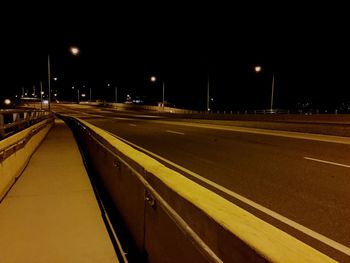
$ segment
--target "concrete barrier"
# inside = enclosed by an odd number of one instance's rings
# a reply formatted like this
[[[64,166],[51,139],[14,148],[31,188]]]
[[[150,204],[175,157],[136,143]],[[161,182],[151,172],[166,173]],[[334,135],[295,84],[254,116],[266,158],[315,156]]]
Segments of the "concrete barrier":
[[[159,112],[170,113],[174,113],[189,114],[194,112],[191,110],[182,109],[170,107],[165,106],[165,107],[160,106],[142,105],[133,104],[121,103],[105,103],[101,105],[114,108],[122,110],[145,110]]]
[[[111,204],[118,212],[134,243],[136,251],[141,259],[150,262],[336,262],[330,258],[286,233],[263,221],[211,191],[194,182],[175,171],[171,170],[152,158],[134,149],[103,130],[82,120],[76,119],[79,135],[92,166],[98,177],[99,183],[109,198]]]
[[[40,122],[13,135],[5,139],[0,141],[0,200],[4,197],[7,192],[11,187],[17,178],[22,172],[26,166],[31,156],[49,131],[53,124],[53,117]]]

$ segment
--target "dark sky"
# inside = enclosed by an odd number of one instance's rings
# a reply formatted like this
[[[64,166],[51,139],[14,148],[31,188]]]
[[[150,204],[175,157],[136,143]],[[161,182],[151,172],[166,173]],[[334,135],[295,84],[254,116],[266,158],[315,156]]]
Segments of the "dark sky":
[[[262,4],[250,3],[243,6],[208,3],[185,4],[178,2],[165,5],[150,1],[141,5],[136,3],[126,6],[118,5],[86,4],[73,6],[62,2],[43,7],[24,6],[19,10],[13,7],[2,21],[1,76],[1,94],[20,93],[22,87],[29,90],[41,80],[47,78],[47,53],[51,56],[52,74],[60,79],[54,85],[68,96],[71,85],[91,87],[95,98],[113,99],[111,91],[106,90],[107,83],[117,86],[121,101],[127,94],[161,98],[161,81],[165,82],[166,99],[178,106],[204,109],[206,104],[207,79],[209,74],[211,95],[214,99],[213,107],[220,109],[261,109],[269,107],[271,91],[272,74],[275,74],[275,108],[293,108],[300,102],[310,102],[317,107],[331,107],[342,102],[350,101],[349,54],[348,26],[350,22],[344,6],[286,4],[266,6]],[[80,57],[72,57],[67,50],[73,44],[81,49]],[[149,82],[150,75],[156,75],[160,81],[155,84]],[[254,72],[254,65],[261,65],[263,69],[259,75]]]

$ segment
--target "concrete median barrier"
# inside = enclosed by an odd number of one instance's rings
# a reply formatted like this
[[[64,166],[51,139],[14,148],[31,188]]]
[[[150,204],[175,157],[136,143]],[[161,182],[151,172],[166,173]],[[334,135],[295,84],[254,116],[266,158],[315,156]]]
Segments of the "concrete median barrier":
[[[15,181],[16,179],[22,172],[26,166],[31,156],[49,131],[53,124],[53,118],[47,119],[31,126],[7,138],[0,141],[0,200],[4,197]]]
[[[97,176],[99,183],[108,196],[113,207],[117,210],[135,245],[135,249],[142,259],[151,262],[334,262],[332,259],[277,228],[263,221],[211,191],[185,177],[179,173],[164,166],[156,160],[124,143],[105,131],[82,120],[75,119],[75,128]]]

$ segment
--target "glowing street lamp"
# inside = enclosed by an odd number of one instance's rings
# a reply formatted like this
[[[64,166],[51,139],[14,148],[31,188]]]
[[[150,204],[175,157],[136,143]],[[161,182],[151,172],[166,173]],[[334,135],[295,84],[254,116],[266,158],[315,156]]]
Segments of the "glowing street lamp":
[[[71,53],[75,56],[77,56],[80,52],[79,48],[75,47],[71,47],[70,49]]]
[[[274,81],[275,83],[274,78],[274,74],[272,74],[272,86],[271,95],[270,108],[271,112],[273,108],[274,94],[274,84],[275,86]],[[262,69],[262,67],[260,66],[255,66],[254,69],[256,73],[260,73]]]
[[[47,73],[48,71],[48,109],[50,112],[51,96],[51,69],[50,54],[48,54],[48,61],[47,59],[48,65],[47,63],[48,68]],[[75,47],[72,47],[71,46],[70,51],[74,56],[77,56],[80,52],[79,48]],[[55,82],[57,79],[58,78],[54,78]],[[79,93],[79,88],[78,91]],[[79,98],[78,101],[79,103]]]
[[[70,51],[72,55],[77,56],[79,55],[80,51],[81,50],[77,47],[73,46],[74,47],[70,47]],[[77,89],[77,95],[78,105],[80,102],[80,94],[79,96],[80,91],[78,87]],[[74,89],[74,87],[71,88]]]
[[[162,107],[164,111],[165,94],[165,89],[164,80],[162,83]],[[150,79],[151,82],[156,82],[156,80],[157,80],[155,76],[151,76]]]
[[[51,68],[50,59],[50,55],[48,55],[48,61],[47,59],[48,65],[48,71],[47,69],[48,73],[48,109],[50,112],[51,108]]]

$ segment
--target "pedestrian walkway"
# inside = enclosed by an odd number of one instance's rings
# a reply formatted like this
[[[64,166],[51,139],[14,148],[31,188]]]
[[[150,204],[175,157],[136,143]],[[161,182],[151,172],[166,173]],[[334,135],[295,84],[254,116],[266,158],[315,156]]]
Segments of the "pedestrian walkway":
[[[57,120],[55,126],[49,133],[32,157],[26,169],[0,204],[0,263],[34,263],[60,262],[69,263],[88,262],[101,263],[118,261],[103,220],[77,145],[69,128],[64,122]]]

